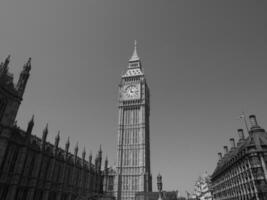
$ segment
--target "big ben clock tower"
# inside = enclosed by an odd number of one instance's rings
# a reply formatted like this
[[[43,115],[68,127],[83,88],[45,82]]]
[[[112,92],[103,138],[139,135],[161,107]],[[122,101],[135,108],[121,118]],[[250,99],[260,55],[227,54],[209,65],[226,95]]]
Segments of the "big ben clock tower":
[[[140,58],[137,56],[136,41],[133,54],[129,61],[128,67],[121,79],[119,86],[119,116],[118,129],[117,152],[117,173],[115,187],[115,195],[118,200],[134,200],[136,192],[147,192],[152,191],[152,179],[150,167],[150,157],[149,114],[150,116],[149,90],[143,71]]]

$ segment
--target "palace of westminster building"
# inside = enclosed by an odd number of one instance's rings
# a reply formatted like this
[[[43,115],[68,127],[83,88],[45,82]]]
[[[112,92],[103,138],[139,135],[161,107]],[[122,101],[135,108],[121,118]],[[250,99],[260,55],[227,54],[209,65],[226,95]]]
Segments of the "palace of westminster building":
[[[23,130],[16,125],[16,117],[30,75],[31,67],[31,59],[29,59],[23,67],[16,85],[13,81],[13,75],[9,73],[9,68],[10,56],[7,57],[4,62],[0,64],[0,200],[73,200],[82,197],[98,197],[101,195],[107,194],[118,199],[125,199],[134,200],[136,192],[148,192],[152,190],[152,179],[150,169],[149,119],[149,89],[144,76],[140,59],[137,54],[135,43],[134,51],[125,74],[121,78],[119,89],[120,98],[119,101],[119,113],[117,153],[117,169],[109,168],[107,158],[104,163],[104,169],[101,168],[102,162],[102,153],[101,146],[93,163],[91,153],[87,161],[85,149],[82,152],[82,157],[78,156],[79,148],[77,144],[72,154],[69,149],[70,143],[69,138],[65,144],[65,148],[59,147],[60,134],[56,136],[53,144],[47,141],[48,129],[47,124],[43,131],[42,138],[33,135],[34,117],[28,122],[27,130]]]
[[[69,138],[66,142],[64,148],[59,147],[60,135],[56,136],[53,144],[47,141],[48,126],[45,127],[41,138],[35,136],[32,132],[34,125],[34,117],[29,121],[26,131],[16,125],[16,117],[31,72],[31,58],[26,62],[21,72],[17,83],[13,83],[13,75],[9,73],[10,55],[6,58],[4,62],[0,64],[0,200],[62,200],[97,199],[135,200],[136,198],[146,200],[154,200],[157,196],[152,191],[152,178],[150,166],[150,91],[143,71],[142,64],[137,52],[135,43],[133,54],[129,60],[127,69],[121,77],[119,89],[117,148],[117,168],[109,167],[107,158],[102,169],[102,153],[101,146],[93,162],[92,153],[86,159],[86,151],[82,149],[82,157],[78,156],[79,147],[76,145],[72,154],[69,149],[70,143]],[[242,130],[238,131],[240,139],[237,144],[231,139],[231,149],[224,147],[224,156],[220,153],[216,169],[211,177],[212,196],[214,200],[267,200],[267,132],[257,124],[256,117],[250,115],[251,126],[248,137],[245,138]]]

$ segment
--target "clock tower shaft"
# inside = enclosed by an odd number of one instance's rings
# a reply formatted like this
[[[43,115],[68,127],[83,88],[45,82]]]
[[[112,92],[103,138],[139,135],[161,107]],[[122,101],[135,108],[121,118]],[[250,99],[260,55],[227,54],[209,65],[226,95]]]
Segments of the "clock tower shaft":
[[[135,200],[135,192],[145,192],[152,191],[152,179],[150,167],[150,141],[149,118],[150,115],[149,88],[142,70],[140,58],[138,57],[135,44],[134,53],[129,61],[129,65],[127,71],[122,77],[119,86],[119,114],[118,127],[117,150],[117,173],[115,187],[115,195],[118,200]]]

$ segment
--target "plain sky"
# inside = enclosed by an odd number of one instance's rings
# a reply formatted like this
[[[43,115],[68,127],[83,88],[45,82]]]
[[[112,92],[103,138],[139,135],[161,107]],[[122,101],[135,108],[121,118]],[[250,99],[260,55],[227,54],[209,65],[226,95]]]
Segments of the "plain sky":
[[[267,80],[266,76],[267,58],[267,1],[228,1],[194,1],[148,0],[144,1],[124,0],[89,0],[85,1],[61,0],[0,0],[0,56],[2,61],[11,53],[10,71],[15,73],[15,81],[28,57],[32,57],[32,72],[17,118],[19,124],[24,130],[33,113],[36,116],[34,134],[40,136],[46,123],[50,123],[48,141],[53,142],[58,130],[62,131],[60,144],[62,148],[70,135],[72,152],[75,142],[79,141],[80,151],[85,145],[87,153],[91,150],[95,155],[101,143],[105,154],[109,157],[112,166],[116,160],[116,142],[118,111],[117,106],[118,86],[122,72],[126,70],[129,59],[132,53],[134,40],[138,40],[138,53],[141,58],[151,93],[151,165],[153,176],[153,188],[156,188],[156,175],[160,172],[163,177],[163,189],[170,190],[191,191],[198,176],[207,171],[210,175],[216,167],[217,153],[222,150],[222,146],[229,144],[229,138],[233,137],[237,138],[236,130],[244,126],[238,118],[242,112],[256,115],[260,125],[267,128],[267,94],[266,90]]]

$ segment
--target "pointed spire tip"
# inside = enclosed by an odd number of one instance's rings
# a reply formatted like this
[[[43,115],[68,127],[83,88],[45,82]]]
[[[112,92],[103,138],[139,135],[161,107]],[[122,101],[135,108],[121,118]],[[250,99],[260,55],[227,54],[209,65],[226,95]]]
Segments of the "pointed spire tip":
[[[137,53],[137,42],[135,39],[134,44],[134,50],[132,55],[129,61],[132,62],[132,61],[136,61],[140,60],[140,59]]]

